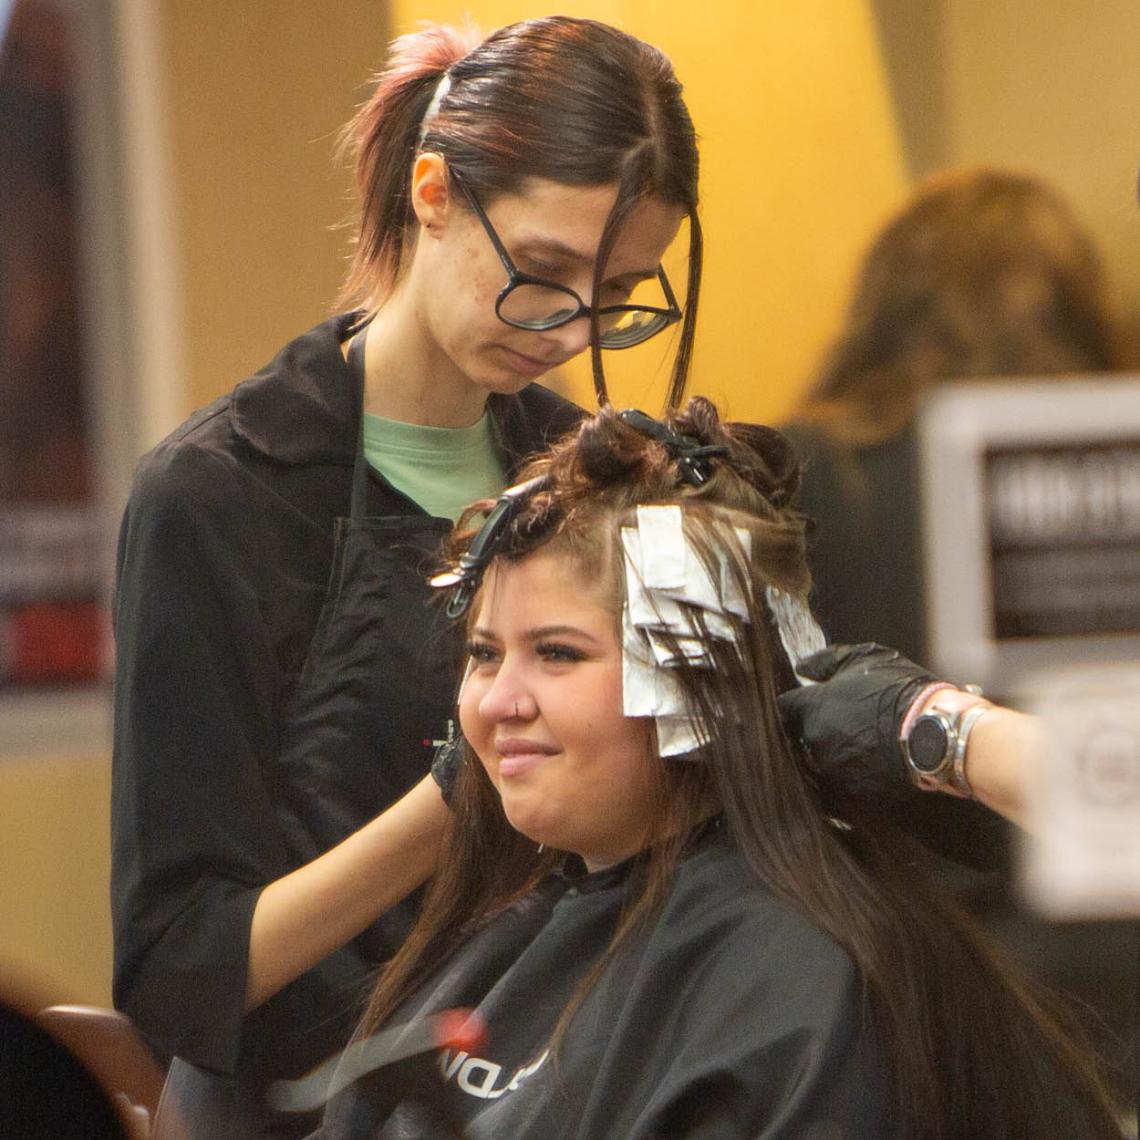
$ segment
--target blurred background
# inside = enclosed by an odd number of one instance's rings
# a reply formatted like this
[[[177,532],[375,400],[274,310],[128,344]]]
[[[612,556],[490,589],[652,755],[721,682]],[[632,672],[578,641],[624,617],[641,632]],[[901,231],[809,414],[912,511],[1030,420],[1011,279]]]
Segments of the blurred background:
[[[109,746],[107,606],[115,533],[136,458],[186,416],[265,362],[282,342],[328,316],[347,260],[352,177],[335,156],[338,129],[364,95],[389,39],[424,19],[474,19],[482,28],[556,11],[605,19],[657,44],[675,61],[702,141],[705,280],[692,387],[721,402],[733,418],[779,423],[792,416],[842,326],[860,262],[875,235],[928,174],[979,163],[1038,175],[1067,198],[1101,252],[1119,332],[1119,367],[1133,365],[1140,326],[1140,210],[1135,199],[1140,138],[1140,9],[1124,0],[1077,6],[1066,0],[713,0],[698,7],[672,0],[558,4],[238,0],[0,0],[0,973],[55,1000],[109,1004],[111,940],[107,901]],[[614,402],[658,409],[664,388],[666,346],[655,343],[614,362]],[[584,403],[590,390],[582,371],[554,381]]]

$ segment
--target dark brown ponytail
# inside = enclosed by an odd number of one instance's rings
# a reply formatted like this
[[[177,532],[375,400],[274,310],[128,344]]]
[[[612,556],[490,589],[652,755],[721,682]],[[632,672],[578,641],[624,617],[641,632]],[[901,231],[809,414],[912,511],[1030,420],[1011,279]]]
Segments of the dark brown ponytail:
[[[355,156],[358,189],[360,196],[360,224],[351,267],[342,292],[341,303],[369,306],[396,280],[415,221],[409,193],[411,168],[425,112],[443,75],[478,42],[472,28],[463,32],[441,25],[428,25],[422,30],[394,40],[386,68],[379,74],[372,94],[343,131],[341,147]]]

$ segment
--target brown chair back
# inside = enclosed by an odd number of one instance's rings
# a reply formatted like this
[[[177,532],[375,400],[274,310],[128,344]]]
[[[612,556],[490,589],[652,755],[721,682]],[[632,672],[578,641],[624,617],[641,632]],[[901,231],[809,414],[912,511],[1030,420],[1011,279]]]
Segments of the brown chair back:
[[[41,1010],[36,1019],[40,1025],[66,1046],[100,1081],[123,1109],[135,1136],[149,1137],[157,1112],[164,1080],[163,1068],[143,1037],[127,1016],[113,1009],[81,1005],[57,1005]]]

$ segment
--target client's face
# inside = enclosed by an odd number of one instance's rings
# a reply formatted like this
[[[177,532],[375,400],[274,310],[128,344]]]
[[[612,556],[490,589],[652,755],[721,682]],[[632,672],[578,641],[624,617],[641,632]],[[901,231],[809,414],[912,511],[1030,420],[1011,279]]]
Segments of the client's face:
[[[621,861],[644,847],[651,815],[653,772],[659,762],[651,750],[652,723],[644,718],[626,718],[622,711],[622,656],[616,621],[599,586],[584,582],[571,561],[541,552],[515,564],[497,563],[487,575],[472,634],[469,671],[459,702],[462,729],[500,795],[507,818],[514,827],[537,842],[580,854],[592,869]]]

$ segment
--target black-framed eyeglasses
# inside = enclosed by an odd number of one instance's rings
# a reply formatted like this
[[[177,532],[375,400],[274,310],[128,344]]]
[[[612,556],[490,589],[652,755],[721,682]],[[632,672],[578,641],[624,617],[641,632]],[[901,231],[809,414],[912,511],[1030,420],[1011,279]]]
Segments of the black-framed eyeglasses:
[[[499,319],[510,326],[530,331],[546,331],[560,327],[580,318],[597,314],[601,348],[622,349],[642,343],[680,319],[682,313],[663,267],[658,265],[656,277],[664,296],[665,305],[620,304],[601,306],[595,310],[583,302],[576,292],[556,283],[521,271],[515,264],[481,205],[456,169],[451,167],[451,176],[482,225],[508,275],[507,283],[497,296],[495,310]]]

